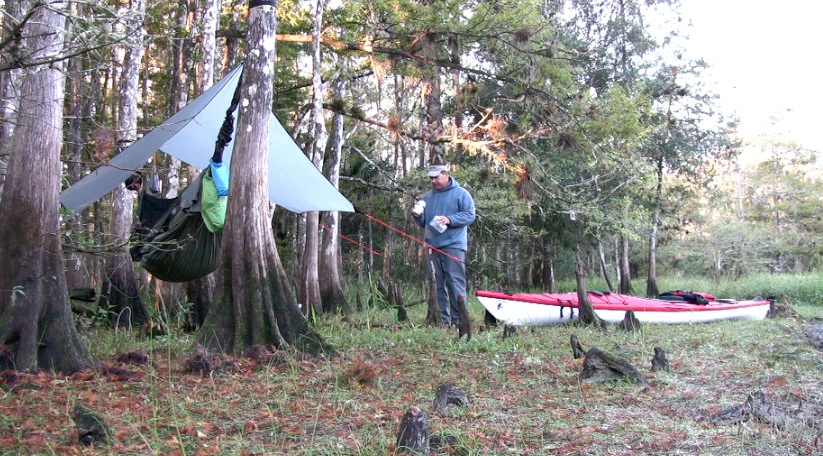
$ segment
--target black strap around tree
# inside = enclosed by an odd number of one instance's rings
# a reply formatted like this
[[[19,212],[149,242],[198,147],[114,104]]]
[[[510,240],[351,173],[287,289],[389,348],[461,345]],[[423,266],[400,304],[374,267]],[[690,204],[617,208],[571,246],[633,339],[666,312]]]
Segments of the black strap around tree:
[[[242,81],[242,70],[230,105],[226,112],[225,118],[218,134],[218,137],[216,141],[214,153],[211,160],[215,163],[222,163],[222,157],[225,148],[232,139],[234,124],[234,113],[239,103]]]
[[[266,6],[277,7],[277,2],[273,0],[250,0],[249,3],[249,9],[250,9],[261,6]]]

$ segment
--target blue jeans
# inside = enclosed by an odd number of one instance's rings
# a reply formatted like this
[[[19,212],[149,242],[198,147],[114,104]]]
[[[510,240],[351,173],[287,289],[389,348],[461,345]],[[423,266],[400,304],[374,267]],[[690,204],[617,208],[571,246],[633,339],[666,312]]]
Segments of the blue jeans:
[[[466,299],[465,256],[467,251],[453,248],[443,248],[438,251],[426,248],[426,273],[430,281],[433,264],[438,304],[442,322],[447,325],[458,325],[460,320],[459,309],[459,298]]]

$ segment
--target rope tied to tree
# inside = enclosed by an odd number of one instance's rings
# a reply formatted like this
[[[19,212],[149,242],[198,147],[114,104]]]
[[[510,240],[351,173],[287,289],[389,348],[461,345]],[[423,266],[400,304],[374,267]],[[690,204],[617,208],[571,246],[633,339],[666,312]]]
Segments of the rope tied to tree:
[[[441,254],[451,259],[460,263],[464,263],[461,259],[450,254],[442,250],[428,244],[424,241],[417,238],[409,234],[404,231],[392,226],[369,214],[356,209],[356,211],[363,214],[366,218],[386,227],[387,228],[425,247]]]
[[[234,128],[234,114],[239,104],[242,82],[242,70],[230,105],[226,112],[226,115],[217,137],[214,154],[211,159],[212,162],[218,164],[222,163],[222,157],[225,148],[232,139]]]

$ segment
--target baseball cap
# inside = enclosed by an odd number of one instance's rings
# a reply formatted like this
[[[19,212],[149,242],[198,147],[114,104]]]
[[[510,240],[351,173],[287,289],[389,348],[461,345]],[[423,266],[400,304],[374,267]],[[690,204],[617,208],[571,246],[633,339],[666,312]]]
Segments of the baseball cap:
[[[431,165],[428,169],[428,176],[431,177],[435,177],[439,175],[444,172],[448,172],[449,169],[447,165]]]

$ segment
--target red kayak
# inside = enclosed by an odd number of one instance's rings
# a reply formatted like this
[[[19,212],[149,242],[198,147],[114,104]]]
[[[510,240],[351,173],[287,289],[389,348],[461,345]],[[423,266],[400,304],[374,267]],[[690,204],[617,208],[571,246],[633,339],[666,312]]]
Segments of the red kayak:
[[[668,324],[686,324],[738,319],[760,320],[765,319],[771,306],[771,301],[756,298],[752,300],[718,299],[709,294],[702,293],[675,292],[662,294],[663,299],[644,298],[609,292],[590,291],[588,295],[594,311],[601,320],[611,323],[618,323],[624,319],[626,311],[633,310],[636,317],[641,323]],[[511,294],[499,291],[482,291],[476,291],[476,296],[483,306],[497,319],[508,325],[535,326],[568,323],[578,319],[578,298],[576,292],[559,294],[543,293],[519,293]]]

